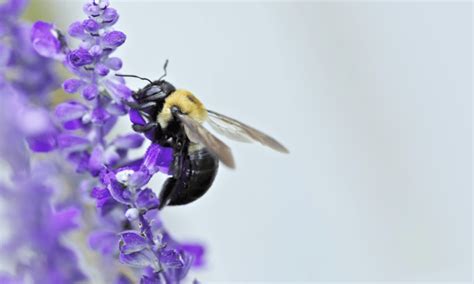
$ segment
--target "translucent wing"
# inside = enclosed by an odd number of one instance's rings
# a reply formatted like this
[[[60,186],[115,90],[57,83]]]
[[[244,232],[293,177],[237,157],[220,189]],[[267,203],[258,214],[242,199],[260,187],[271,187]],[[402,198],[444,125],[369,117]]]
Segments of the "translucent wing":
[[[230,148],[206,129],[199,123],[186,115],[182,114],[178,114],[179,118],[183,124],[187,135],[190,140],[196,143],[199,143],[203,145],[212,153],[217,156],[220,161],[225,165],[230,168],[235,168],[235,165],[232,153]]]
[[[236,141],[248,143],[253,142],[253,140],[247,133],[244,128],[243,128],[238,124],[234,123],[228,119],[223,116],[216,113],[208,110],[208,119],[207,121],[212,128],[218,133]]]
[[[212,128],[217,132],[231,139],[242,142],[247,142],[256,141],[277,151],[284,153],[289,153],[288,149],[276,140],[264,133],[256,129],[234,119],[218,113],[213,111],[208,110],[208,121]]]

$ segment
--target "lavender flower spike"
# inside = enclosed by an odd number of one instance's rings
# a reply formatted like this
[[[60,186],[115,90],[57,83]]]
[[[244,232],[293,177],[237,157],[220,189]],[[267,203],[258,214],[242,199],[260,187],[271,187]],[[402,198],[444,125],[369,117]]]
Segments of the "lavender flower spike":
[[[113,56],[114,51],[125,43],[127,39],[126,35],[114,28],[119,18],[118,12],[106,1],[91,0],[84,5],[83,10],[88,18],[72,23],[68,28],[68,38],[51,24],[40,22],[36,23],[31,34],[31,41],[38,53],[44,56],[60,60],[74,76],[63,82],[62,87],[66,93],[82,95],[82,100],[69,100],[56,106],[55,115],[58,123],[62,126],[60,131],[51,137],[51,149],[58,149],[74,166],[77,172],[90,174],[93,178],[86,189],[87,195],[96,201],[98,225],[89,237],[90,247],[101,252],[104,258],[116,256],[123,263],[134,269],[141,283],[178,283],[184,279],[192,265],[202,263],[201,257],[204,248],[197,246],[184,246],[173,240],[163,226],[158,213],[160,202],[153,190],[147,186],[152,176],[158,172],[168,174],[173,158],[173,150],[152,143],[143,157],[133,161],[128,158],[128,150],[141,147],[145,139],[137,134],[127,134],[114,137],[108,137],[119,116],[126,114],[130,111],[124,102],[131,98],[132,92],[125,84],[124,79],[115,75],[122,67],[123,63],[121,59]],[[116,274],[113,281],[120,283],[134,282],[121,274]],[[80,41],[79,46],[73,49],[67,44],[71,37]]]
[[[128,140],[122,138],[109,144],[105,143],[105,137],[117,120],[117,116],[126,114],[127,110],[123,102],[131,96],[131,90],[124,84],[124,80],[113,74],[122,67],[122,61],[116,57],[112,57],[112,53],[125,42],[126,38],[125,34],[114,29],[113,25],[118,21],[118,13],[105,1],[98,2],[90,1],[84,5],[84,10],[88,18],[83,21],[74,22],[69,28],[69,35],[82,41],[77,49],[70,49],[67,43],[67,38],[51,24],[43,22],[37,22],[32,29],[31,38],[32,43],[38,53],[44,56],[60,59],[63,63],[75,76],[63,82],[63,88],[68,94],[80,93],[87,103],[72,100],[58,105],[55,112],[67,135],[56,136],[55,148],[61,149],[75,165],[79,172],[87,171],[96,177],[103,166],[112,167],[124,160],[128,149],[139,147],[144,140],[131,135]],[[81,130],[85,139],[90,142],[81,144],[85,147],[71,147],[72,139],[64,140],[65,137],[72,137],[66,132]]]
[[[1,171],[6,171],[11,179],[7,182],[0,182],[0,196],[2,207],[1,214],[8,222],[9,238],[0,245],[0,256],[6,256],[13,269],[10,273],[5,273],[5,267],[0,267],[0,283],[72,283],[85,280],[85,276],[79,268],[78,259],[74,251],[63,243],[65,233],[77,228],[80,211],[79,206],[59,202],[54,194],[56,189],[51,185],[51,179],[57,176],[56,165],[51,162],[38,162],[25,147],[25,139],[36,151],[47,151],[55,146],[56,128],[46,107],[50,102],[47,94],[59,85],[50,60],[39,56],[32,47],[29,40],[30,25],[18,19],[28,1],[19,0],[7,0],[0,3],[0,79],[0,93],[2,100],[0,107],[0,137],[0,158],[3,166]],[[67,180],[70,176],[62,176]]]

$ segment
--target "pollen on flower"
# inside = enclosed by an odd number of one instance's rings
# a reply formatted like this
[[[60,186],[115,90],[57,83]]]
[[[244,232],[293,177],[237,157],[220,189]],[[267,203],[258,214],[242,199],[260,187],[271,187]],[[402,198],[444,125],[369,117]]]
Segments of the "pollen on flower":
[[[126,211],[125,215],[128,220],[132,221],[138,219],[139,215],[139,213],[138,209],[134,208],[130,208]]]
[[[135,171],[128,169],[127,169],[116,173],[115,178],[116,176],[117,181],[121,183],[122,184],[127,185],[128,182],[130,178],[135,172]]]

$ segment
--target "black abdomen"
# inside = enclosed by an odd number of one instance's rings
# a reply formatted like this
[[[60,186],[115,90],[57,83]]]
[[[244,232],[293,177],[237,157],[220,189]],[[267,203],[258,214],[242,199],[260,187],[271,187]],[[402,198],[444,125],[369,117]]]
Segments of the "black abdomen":
[[[176,155],[173,164],[173,177],[168,178],[165,183],[160,194],[161,208],[167,205],[184,205],[192,202],[204,195],[211,186],[217,173],[218,167],[218,159],[205,148],[203,147],[194,150],[190,148],[187,155]]]

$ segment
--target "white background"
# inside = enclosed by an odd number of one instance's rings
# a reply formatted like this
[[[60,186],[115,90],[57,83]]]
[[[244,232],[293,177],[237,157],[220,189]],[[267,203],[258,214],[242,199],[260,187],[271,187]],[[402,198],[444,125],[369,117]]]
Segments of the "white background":
[[[125,63],[123,72],[156,78],[162,74],[162,64],[166,58],[170,59],[168,79],[178,87],[190,89],[211,109],[242,120],[277,137],[291,150],[287,157],[259,146],[229,142],[236,157],[237,171],[222,168],[213,187],[203,198],[188,206],[165,209],[164,216],[166,226],[179,239],[205,242],[208,247],[206,269],[194,274],[202,281],[358,281],[401,281],[405,280],[468,281],[471,277],[472,204],[471,181],[472,8],[470,4],[398,2],[340,3],[182,3],[123,1],[112,1],[122,17],[117,27],[129,36],[119,53]],[[81,2],[56,3],[63,24],[82,17],[79,13]],[[133,88],[143,86],[143,82],[128,80]],[[123,122],[124,131],[128,131],[129,125]]]

